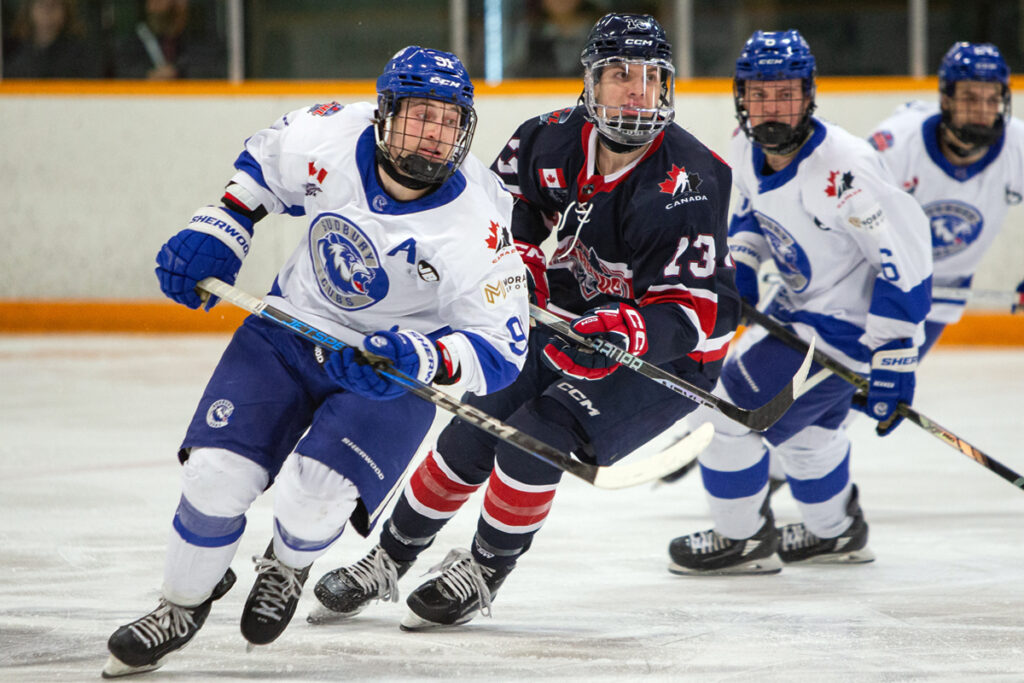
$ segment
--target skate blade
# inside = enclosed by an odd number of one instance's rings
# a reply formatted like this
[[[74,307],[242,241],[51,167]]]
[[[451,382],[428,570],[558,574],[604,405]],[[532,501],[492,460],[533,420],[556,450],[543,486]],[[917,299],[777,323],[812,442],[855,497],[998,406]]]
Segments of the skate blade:
[[[102,678],[110,679],[154,670],[158,668],[163,664],[162,660],[158,660],[156,663],[137,667],[126,664],[111,653],[101,673]]]
[[[400,629],[409,632],[414,632],[450,629],[459,626],[468,622],[475,616],[475,612],[460,620],[451,624],[443,624],[426,620],[420,617],[410,610],[400,623]]]
[[[823,565],[834,565],[861,564],[873,562],[876,558],[874,554],[869,548],[866,547],[858,550],[846,552],[820,555],[803,560],[798,560],[785,563],[795,565],[808,565],[812,564]]]
[[[782,563],[776,553],[768,557],[750,561],[734,566],[716,569],[704,570],[685,567],[671,561],[668,567],[669,572],[677,575],[698,576],[726,576],[772,574],[778,574],[782,568]]]
[[[337,612],[321,605],[311,610],[306,619],[307,623],[316,625],[337,623],[347,621],[351,619],[360,613],[362,609],[352,612],[347,613]]]

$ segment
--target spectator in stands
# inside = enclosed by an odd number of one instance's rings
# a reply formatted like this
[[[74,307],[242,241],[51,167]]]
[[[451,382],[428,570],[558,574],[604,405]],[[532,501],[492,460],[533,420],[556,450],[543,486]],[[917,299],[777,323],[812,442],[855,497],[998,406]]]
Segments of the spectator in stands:
[[[593,24],[603,13],[589,0],[529,0],[527,4],[527,21],[517,49],[518,56],[513,58],[508,75],[512,77],[533,78],[579,78],[582,74],[579,46],[585,43]]]
[[[122,37],[116,42],[113,67],[114,75],[123,78],[166,80],[185,78],[226,78],[226,50],[223,43],[218,37],[207,35],[206,27],[190,21],[189,0],[143,0],[142,20],[137,24],[133,33]]]
[[[4,78],[96,78],[102,76],[102,63],[99,48],[87,41],[85,28],[77,13],[76,0],[27,0],[20,8],[14,21],[11,37],[18,45],[4,69]]]

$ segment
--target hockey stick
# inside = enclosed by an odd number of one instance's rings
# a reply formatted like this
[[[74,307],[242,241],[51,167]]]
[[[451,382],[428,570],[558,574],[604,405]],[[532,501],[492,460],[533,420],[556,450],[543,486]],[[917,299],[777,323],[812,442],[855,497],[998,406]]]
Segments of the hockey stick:
[[[985,454],[949,430],[937,424],[905,403],[897,404],[896,412],[923,429],[1024,491],[1024,477]],[[752,321],[762,326],[771,334],[793,349],[803,352],[809,345],[785,326],[766,314],[743,302],[743,313]],[[868,386],[868,380],[845,365],[822,351],[814,350],[815,361],[855,387],[861,395],[866,394]]]
[[[598,337],[586,338],[574,332],[568,322],[550,311],[531,304],[529,313],[533,319],[581,346],[597,352],[699,404],[717,410],[727,417],[755,431],[764,431],[773,425],[789,408],[795,400],[806,377],[812,361],[813,347],[812,343],[801,366],[785,387],[767,403],[754,410],[743,409],[650,363],[628,353],[620,347]]]
[[[403,385],[411,393],[448,411],[472,425],[563,471],[573,475],[599,488],[610,489],[624,488],[656,479],[677,468],[709,444],[715,430],[710,423],[704,425],[689,438],[673,447],[642,461],[614,467],[591,465],[574,458],[476,408],[459,401],[431,385],[421,382],[398,371],[385,359],[363,351],[360,347],[365,335],[352,329],[352,340],[343,341],[216,278],[206,278],[198,283],[197,289],[218,297],[255,315],[282,326],[322,347],[338,351],[349,345],[369,359],[377,373]]]

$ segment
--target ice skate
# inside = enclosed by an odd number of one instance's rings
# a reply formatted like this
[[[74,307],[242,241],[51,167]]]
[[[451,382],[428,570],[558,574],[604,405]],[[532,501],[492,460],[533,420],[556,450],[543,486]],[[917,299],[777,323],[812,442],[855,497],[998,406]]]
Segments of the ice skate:
[[[168,602],[162,598],[154,611],[139,619],[117,629],[108,640],[108,649],[111,653],[102,672],[103,678],[112,678],[155,670],[161,666],[166,656],[184,647],[203,625],[210,611],[212,603],[227,593],[237,580],[234,572],[229,568],[208,599],[196,607],[183,607]]]
[[[853,485],[851,492],[851,497],[847,507],[847,514],[853,517],[853,521],[848,529],[836,538],[819,538],[805,528],[803,523],[789,524],[780,528],[781,540],[778,553],[782,561],[786,563],[855,564],[872,562],[875,558],[873,552],[867,547],[868,535],[868,527],[859,504],[857,486]]]
[[[271,542],[262,558],[255,558],[257,577],[244,607],[241,619],[241,632],[251,645],[267,645],[281,635],[293,616],[305,582],[309,574],[310,566],[300,570],[287,567],[278,561],[273,550],[273,542]]]
[[[430,571],[442,571],[441,575],[419,586],[406,600],[410,611],[400,624],[402,630],[415,631],[455,626],[469,622],[478,612],[490,617],[490,607],[498,589],[512,570],[515,564],[495,569],[478,564],[469,551],[462,549],[456,549],[449,552],[445,559]]]
[[[713,529],[682,536],[672,540],[669,547],[669,554],[672,561],[669,566],[670,573],[685,575],[736,575],[778,573],[782,565],[776,552],[779,546],[780,535],[774,524],[774,517],[766,504],[762,512],[766,520],[761,528],[749,539],[733,540],[719,534]]]
[[[306,618],[309,623],[320,623],[351,618],[365,609],[372,600],[398,602],[399,595],[397,583],[414,562],[397,562],[378,544],[363,558],[353,565],[336,569],[325,574],[315,585],[314,594],[321,604]]]

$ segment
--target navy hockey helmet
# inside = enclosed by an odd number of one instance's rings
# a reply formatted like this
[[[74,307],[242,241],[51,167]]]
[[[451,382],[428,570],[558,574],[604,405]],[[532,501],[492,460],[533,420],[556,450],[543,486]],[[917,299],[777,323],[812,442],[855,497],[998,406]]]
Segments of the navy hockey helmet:
[[[957,42],[945,54],[940,64],[938,73],[942,107],[942,124],[969,147],[962,149],[954,145],[954,152],[967,156],[980,148],[992,145],[1003,136],[1006,124],[1011,115],[1011,93],[1009,80],[1010,72],[1008,65],[995,45],[988,43]],[[974,123],[966,123],[960,126],[954,126],[951,106],[956,102],[956,84],[962,81],[994,82],[1001,84],[999,111],[992,125],[982,125]]]
[[[455,173],[468,154],[478,118],[474,109],[474,88],[467,71],[457,56],[448,52],[416,46],[409,46],[396,53],[387,64],[376,84],[378,94],[376,120],[376,135],[378,158],[391,165],[412,182],[397,178],[400,182],[414,188],[421,188],[442,183]],[[393,150],[392,137],[396,132],[404,135],[405,125],[396,125],[401,101],[408,98],[422,98],[453,104],[458,108],[459,117],[456,131],[444,137],[453,137],[452,150],[444,160],[430,158],[404,150]]]
[[[750,140],[771,153],[786,154],[798,148],[806,138],[811,126],[811,115],[815,108],[815,84],[816,64],[807,42],[797,30],[784,31],[755,31],[745,44],[736,63],[734,82],[734,100],[740,127]],[[750,81],[772,81],[801,79],[803,95],[808,99],[808,104],[802,116],[795,126],[783,122],[771,121],[750,127],[746,98],[746,84]]]
[[[652,16],[643,14],[610,13],[601,18],[593,27],[580,57],[584,68],[584,89],[581,99],[585,106],[588,120],[594,123],[606,140],[629,147],[639,146],[651,141],[674,120],[674,68],[672,64],[672,48],[662,27]],[[610,68],[618,70],[628,76],[631,72],[641,72],[636,82],[642,90],[639,94],[647,106],[630,106],[606,105],[600,102],[599,91],[602,75]],[[647,87],[659,89],[656,94],[647,92]]]

